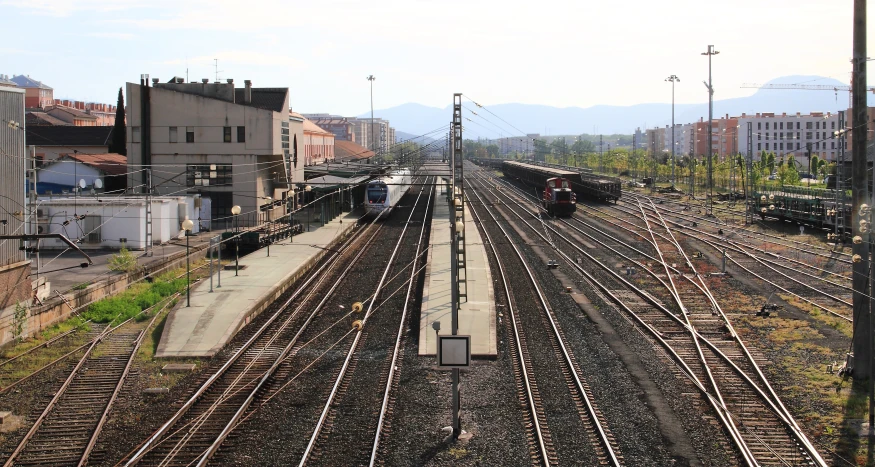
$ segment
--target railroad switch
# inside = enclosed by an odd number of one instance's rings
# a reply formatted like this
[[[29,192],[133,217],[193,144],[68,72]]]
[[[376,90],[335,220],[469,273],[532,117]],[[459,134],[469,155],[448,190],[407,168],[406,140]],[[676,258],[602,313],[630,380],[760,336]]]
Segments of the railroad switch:
[[[756,316],[769,317],[771,312],[776,312],[784,307],[774,304],[766,304],[761,307],[759,311],[756,312]]]

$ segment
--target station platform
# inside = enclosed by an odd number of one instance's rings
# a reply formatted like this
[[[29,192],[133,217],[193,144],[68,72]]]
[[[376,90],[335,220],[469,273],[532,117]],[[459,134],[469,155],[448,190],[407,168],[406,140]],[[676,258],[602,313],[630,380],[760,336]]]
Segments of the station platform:
[[[451,274],[450,207],[446,200],[446,185],[440,184],[438,188],[438,200],[433,206],[433,218],[431,228],[430,245],[422,300],[418,355],[435,355],[437,337],[431,323],[440,321],[442,335],[451,333]],[[472,356],[497,357],[496,315],[493,284],[484,243],[472,216],[466,207],[465,217],[467,289],[467,301],[462,302],[459,312],[459,335],[471,335]]]
[[[194,285],[191,290],[191,306],[187,308],[185,298],[181,299],[168,316],[159,342],[156,357],[161,358],[184,357],[211,357],[233,338],[235,334],[266,308],[300,277],[308,271],[334,246],[350,233],[357,223],[360,214],[343,213],[323,226],[312,225],[304,232],[270,246],[270,257],[264,247],[240,259],[239,275],[235,276],[233,269],[221,271],[221,287],[217,289],[218,281],[214,274],[213,281],[214,287],[211,293],[209,277]]]

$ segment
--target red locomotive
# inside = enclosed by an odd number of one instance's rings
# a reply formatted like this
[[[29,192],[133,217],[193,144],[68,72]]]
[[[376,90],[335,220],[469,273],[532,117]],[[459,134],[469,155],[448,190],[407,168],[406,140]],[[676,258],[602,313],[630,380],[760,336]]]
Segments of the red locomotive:
[[[550,215],[563,216],[569,216],[576,211],[576,194],[572,191],[570,182],[568,179],[560,177],[554,177],[546,180],[546,185],[542,197],[542,204],[544,208]]]

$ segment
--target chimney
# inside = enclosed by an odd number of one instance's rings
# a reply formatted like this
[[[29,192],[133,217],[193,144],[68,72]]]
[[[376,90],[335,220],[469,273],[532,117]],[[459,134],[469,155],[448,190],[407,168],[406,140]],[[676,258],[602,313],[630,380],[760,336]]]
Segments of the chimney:
[[[202,78],[202,83],[204,84],[208,84],[209,82],[210,81],[206,78],[204,78],[203,80]]]
[[[229,84],[233,84],[234,80],[232,79],[228,79],[225,81]]]
[[[244,92],[244,103],[248,104],[252,102],[252,84],[251,80],[244,80],[245,87]]]
[[[158,84],[159,82],[159,78],[152,78],[152,80],[153,86]]]

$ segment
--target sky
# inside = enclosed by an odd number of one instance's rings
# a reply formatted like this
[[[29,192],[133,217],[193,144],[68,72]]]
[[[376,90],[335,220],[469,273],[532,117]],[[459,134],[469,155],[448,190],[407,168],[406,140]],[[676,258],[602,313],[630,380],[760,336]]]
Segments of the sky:
[[[252,80],[255,87],[290,87],[292,109],[301,112],[325,112],[350,116],[370,111],[368,75],[374,75],[373,90],[374,108],[382,109],[412,102],[442,108],[452,103],[452,93],[461,92],[484,105],[522,103],[561,107],[671,102],[671,85],[663,80],[673,74],[681,78],[675,89],[677,103],[707,102],[708,57],[701,55],[711,43],[719,53],[712,61],[715,99],[748,96],[755,91],[739,87],[744,83],[762,83],[785,75],[819,75],[849,82],[852,50],[852,1],[802,0],[736,0],[732,2],[628,0],[624,1],[410,0],[251,0],[246,2],[219,0],[0,0],[0,28],[7,40],[0,44],[0,74],[27,74],[53,87],[56,97],[115,104],[118,88],[146,73],[165,82],[174,76],[215,80],[217,58],[219,79]],[[875,20],[875,9],[870,7],[868,21]],[[866,45],[875,54],[872,35]]]

